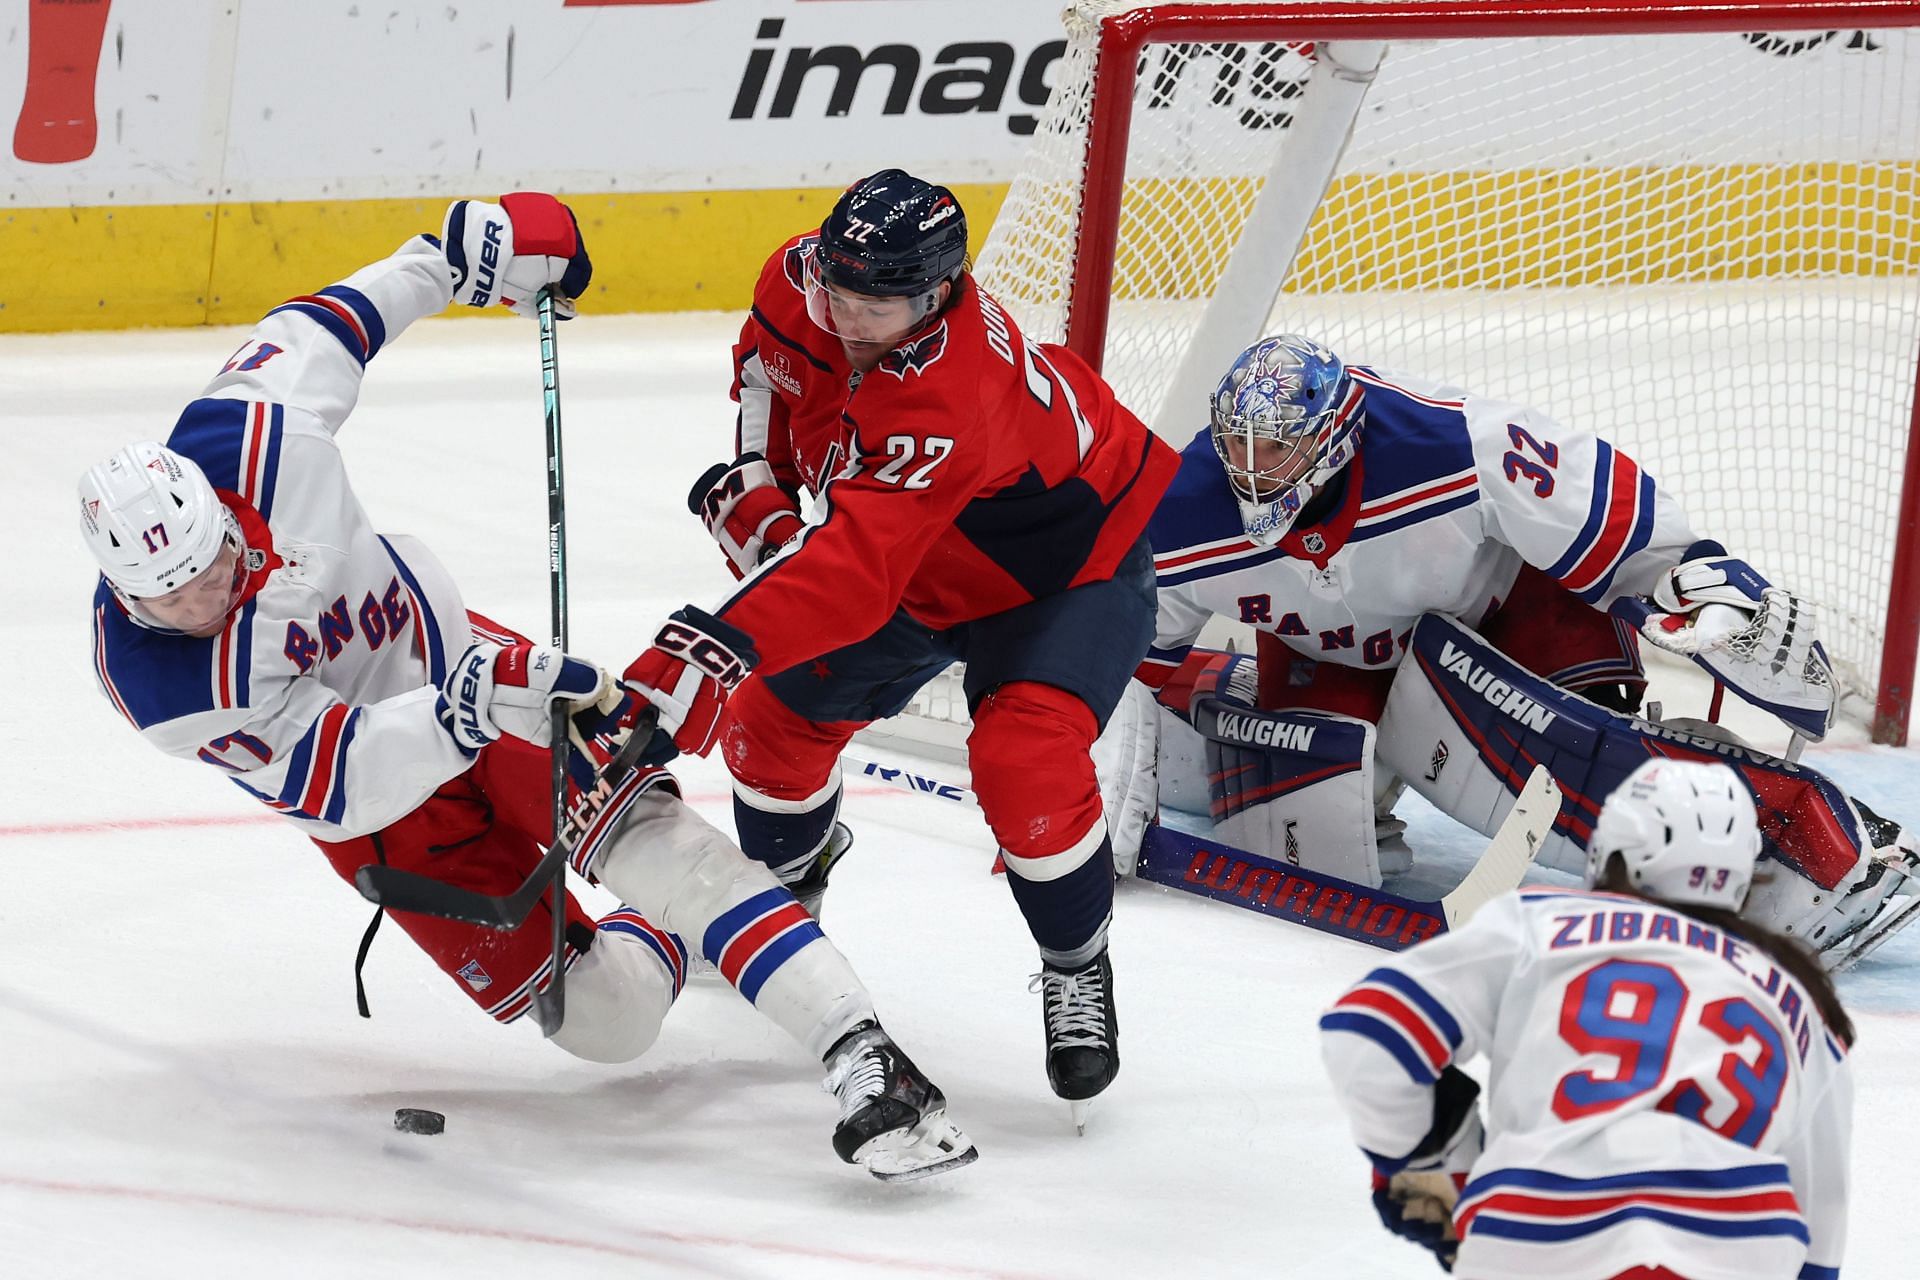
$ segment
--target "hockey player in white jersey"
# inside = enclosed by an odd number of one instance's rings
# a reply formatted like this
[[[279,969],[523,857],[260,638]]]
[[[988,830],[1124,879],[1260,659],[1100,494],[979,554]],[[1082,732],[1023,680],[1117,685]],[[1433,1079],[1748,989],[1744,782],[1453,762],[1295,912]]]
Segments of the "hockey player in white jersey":
[[[1648,755],[1728,756],[1760,799],[1769,853],[1798,871],[1755,899],[1774,923],[1826,948],[1860,936],[1916,863],[1915,841],[1810,771],[1693,725],[1678,731],[1633,717],[1644,688],[1640,639],[1692,658],[1728,687],[1815,740],[1827,732],[1834,688],[1809,605],[1695,532],[1674,500],[1626,454],[1590,432],[1563,426],[1526,407],[1342,361],[1313,339],[1285,334],[1255,343],[1230,368],[1152,523],[1159,607],[1155,645],[1139,676],[1202,732],[1209,780],[1197,783],[1224,840],[1376,887],[1412,861],[1389,812],[1406,784],[1448,813],[1490,835],[1535,763],[1547,764],[1571,802],[1541,858],[1577,870],[1599,801]],[[1256,628],[1259,662],[1193,649],[1202,629],[1217,614]],[[1180,786],[1178,760],[1163,766],[1163,786]]]
[[[1735,914],[1748,891],[1761,843],[1747,789],[1726,765],[1657,760],[1643,764],[1605,804],[1590,846],[1586,891],[1533,887],[1494,900],[1462,928],[1423,943],[1371,971],[1320,1018],[1324,1062],[1357,1141],[1373,1164],[1375,1206],[1388,1228],[1435,1251],[1457,1276],[1483,1280],[1763,1280],[1838,1280],[1847,1218],[1853,1029],[1827,974],[1801,945]],[[1458,1064],[1486,1054],[1492,1081],[1483,1123],[1476,1084]]]
[[[537,290],[551,285],[562,317],[588,283],[591,267],[571,211],[548,194],[452,203],[440,239],[423,234],[337,284],[274,308],[179,417],[166,443],[135,443],[88,471],[80,483],[81,529],[103,572],[93,602],[94,671],[112,706],[161,751],[218,768],[244,795],[289,819],[349,881],[360,866],[383,862],[493,896],[513,891],[532,870],[552,832],[549,705],[572,708],[584,778],[612,755],[638,701],[594,664],[531,642],[469,611],[454,582],[418,540],[377,533],[351,488],[334,438],[355,405],[365,366],[414,321],[457,303],[532,311]],[[878,1026],[870,996],[839,952],[775,878],[684,805],[669,774],[652,764],[629,776],[578,842],[573,865],[627,903],[596,923],[568,896],[568,1000],[554,1043],[589,1061],[627,1062],[651,1045],[696,949],[759,1010],[824,1062],[841,1106],[835,1151],[883,1178],[918,1177],[972,1160],[973,1147],[945,1116],[945,1099]],[[552,976],[546,903],[511,933],[399,911],[393,919],[484,1012],[505,1023],[519,1019]]]

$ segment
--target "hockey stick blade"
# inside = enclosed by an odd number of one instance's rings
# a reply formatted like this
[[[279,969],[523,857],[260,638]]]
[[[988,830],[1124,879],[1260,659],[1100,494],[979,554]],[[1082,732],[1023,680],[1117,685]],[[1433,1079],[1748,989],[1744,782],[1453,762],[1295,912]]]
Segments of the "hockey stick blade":
[[[528,918],[559,868],[569,859],[580,837],[604,811],[616,791],[638,765],[654,735],[658,715],[650,707],[644,711],[621,748],[596,779],[593,787],[579,796],[567,816],[567,824],[521,886],[509,895],[493,896],[455,886],[432,877],[384,865],[364,865],[355,872],[355,885],[364,897],[389,911],[405,911],[465,922],[503,931],[516,929]]]
[[[1537,765],[1483,854],[1461,883],[1439,901],[1450,929],[1459,927],[1490,900],[1518,887],[1541,847],[1560,811],[1561,790],[1544,766]]]
[[[842,751],[843,776],[866,777],[917,795],[922,795],[978,809],[977,798],[966,781],[922,772],[918,769],[886,764],[850,752]]]
[[[1387,950],[1398,951],[1443,932],[1498,895],[1518,886],[1558,810],[1558,789],[1542,768],[1529,781],[1482,859],[1455,890],[1440,901],[1418,900],[1189,835],[1158,824],[1147,827],[1135,873],[1140,879],[1231,904]]]

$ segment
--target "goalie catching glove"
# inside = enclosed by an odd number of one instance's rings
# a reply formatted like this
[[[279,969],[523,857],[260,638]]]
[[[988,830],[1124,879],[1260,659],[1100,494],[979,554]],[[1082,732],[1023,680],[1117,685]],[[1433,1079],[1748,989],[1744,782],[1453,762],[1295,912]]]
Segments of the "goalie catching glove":
[[[689,509],[701,518],[707,530],[722,549],[736,578],[743,578],[801,532],[804,526],[796,497],[780,484],[762,454],[749,452],[730,463],[717,463],[699,478],[689,495]]]
[[[751,672],[759,659],[748,634],[690,605],[674,613],[655,636],[653,644],[626,669],[623,679],[659,710],[662,726],[671,732],[674,745],[683,752],[705,756],[715,742],[730,692]]]
[[[521,315],[534,315],[538,290],[552,285],[556,318],[567,319],[574,315],[574,301],[584,293],[591,279],[592,267],[573,212],[551,194],[522,192],[502,196],[498,204],[475,200],[457,200],[449,206],[443,226],[442,246],[453,280],[452,302],[475,307],[505,305]]]
[[[1636,621],[1642,634],[1657,647],[1691,659],[1741,696],[1779,716],[1804,735],[1816,741],[1826,734],[1834,706],[1833,674],[1817,636],[1814,606],[1770,583],[1743,561],[1727,555],[1718,542],[1700,541],[1688,548],[1684,561],[1667,571],[1655,586],[1651,602],[1622,600],[1615,610]]]

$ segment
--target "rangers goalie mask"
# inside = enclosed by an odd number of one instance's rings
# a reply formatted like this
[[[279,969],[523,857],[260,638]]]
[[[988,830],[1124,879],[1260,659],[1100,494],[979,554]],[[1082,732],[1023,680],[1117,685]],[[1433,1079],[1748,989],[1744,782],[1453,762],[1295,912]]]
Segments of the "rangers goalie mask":
[[[1266,338],[1242,353],[1218,385],[1210,406],[1212,441],[1239,501],[1247,534],[1256,542],[1271,545],[1292,527],[1309,501],[1352,460],[1363,415],[1360,410],[1361,392],[1338,357],[1314,340],[1291,334]]]

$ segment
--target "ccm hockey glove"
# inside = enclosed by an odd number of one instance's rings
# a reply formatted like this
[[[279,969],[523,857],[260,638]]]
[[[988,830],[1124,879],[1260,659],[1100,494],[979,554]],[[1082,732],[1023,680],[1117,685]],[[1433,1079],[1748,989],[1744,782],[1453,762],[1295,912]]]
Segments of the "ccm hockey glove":
[[[553,285],[556,318],[567,319],[575,315],[574,300],[583,294],[591,279],[592,267],[572,211],[551,194],[516,193],[503,196],[498,205],[476,200],[454,201],[447,210],[441,244],[453,279],[453,302],[474,307],[504,305],[523,315],[535,315],[535,296],[542,287]]]
[[[690,605],[674,613],[655,636],[653,644],[626,669],[623,679],[658,709],[662,726],[671,731],[674,744],[683,752],[705,756],[715,743],[728,697],[759,661],[748,634]]]
[[[780,485],[762,454],[749,452],[730,463],[716,464],[699,478],[689,495],[689,509],[701,518],[707,530],[728,558],[729,566],[736,579],[743,578],[804,528],[796,496]]]

